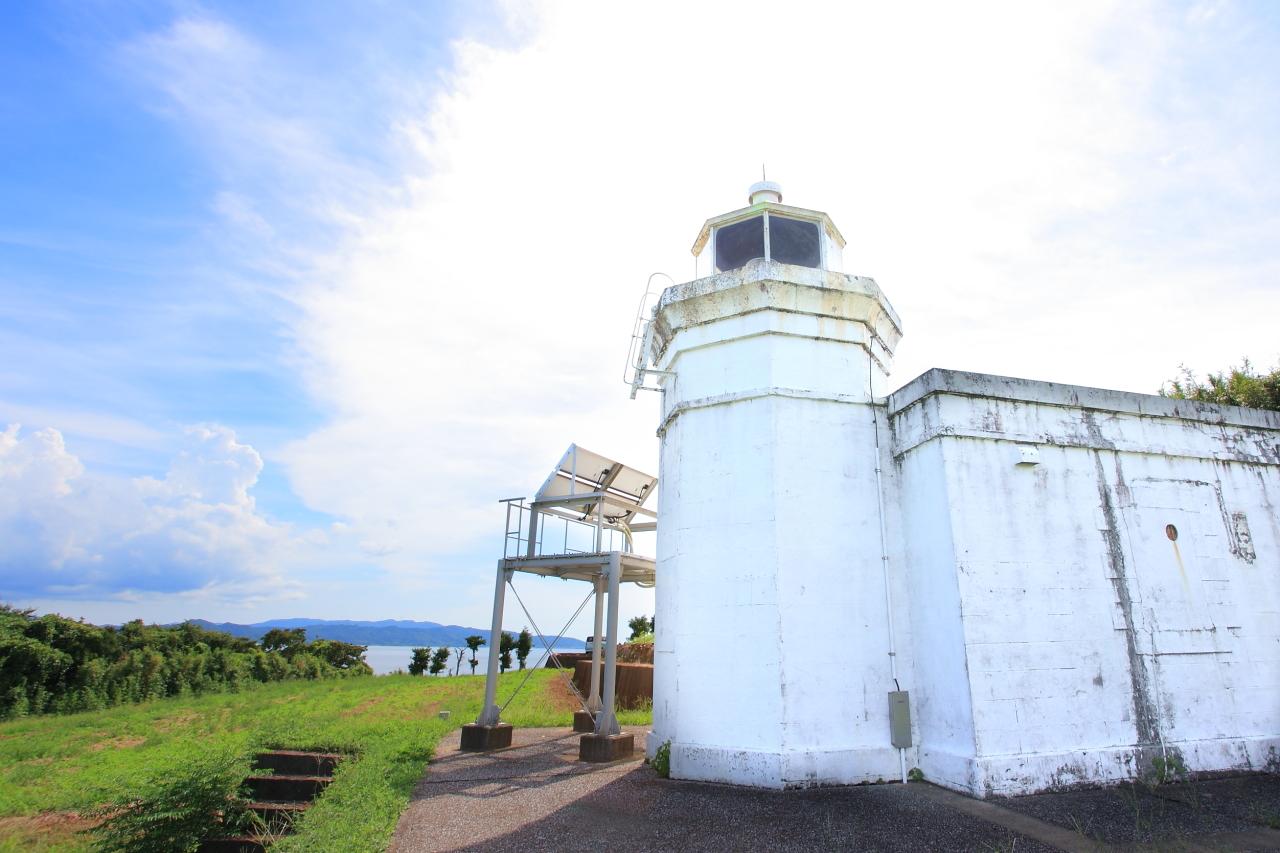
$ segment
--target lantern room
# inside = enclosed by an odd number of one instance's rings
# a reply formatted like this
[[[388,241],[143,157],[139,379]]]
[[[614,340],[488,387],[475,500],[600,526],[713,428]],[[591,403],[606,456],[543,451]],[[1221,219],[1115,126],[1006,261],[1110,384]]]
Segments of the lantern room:
[[[749,206],[706,220],[692,249],[696,262],[696,278],[740,268],[755,259],[765,259],[780,263],[841,272],[845,240],[828,215],[822,212],[783,205],[780,185],[769,181],[760,181],[749,188]]]

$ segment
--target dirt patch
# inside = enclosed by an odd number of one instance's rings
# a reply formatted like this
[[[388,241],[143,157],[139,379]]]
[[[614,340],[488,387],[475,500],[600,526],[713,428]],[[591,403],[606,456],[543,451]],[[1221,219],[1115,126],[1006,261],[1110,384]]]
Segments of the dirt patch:
[[[80,835],[99,823],[97,819],[83,817],[74,812],[47,812],[35,815],[0,818],[0,841],[14,844],[13,848],[25,851],[51,851],[73,846],[75,842],[84,843]]]
[[[433,701],[424,703],[418,707],[417,713],[422,716],[435,716],[439,711],[443,709],[443,702],[439,701]]]
[[[199,719],[200,715],[192,710],[168,717],[160,718],[154,721],[153,726],[157,731],[169,731],[180,726],[185,726]]]
[[[387,696],[376,696],[365,700],[347,710],[340,713],[340,717],[349,718],[363,715],[371,711],[372,709],[386,701]]]
[[[123,749],[135,747],[145,743],[145,738],[137,736],[120,736],[96,742],[87,748],[93,752],[98,752],[108,748],[117,749]]]
[[[581,709],[579,701],[569,686],[565,677],[559,675],[546,683],[545,694],[555,709],[559,711],[563,711],[570,714]]]

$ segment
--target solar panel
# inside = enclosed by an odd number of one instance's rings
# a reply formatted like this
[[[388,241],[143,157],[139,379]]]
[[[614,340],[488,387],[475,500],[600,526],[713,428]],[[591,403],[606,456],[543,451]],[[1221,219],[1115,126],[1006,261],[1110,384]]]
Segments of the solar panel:
[[[602,504],[604,519],[610,523],[629,523],[635,514],[637,506],[642,506],[656,488],[657,478],[599,454],[571,444],[568,449],[534,497],[535,503],[559,504],[587,521],[596,519]],[[575,500],[578,495],[596,495],[595,497]]]

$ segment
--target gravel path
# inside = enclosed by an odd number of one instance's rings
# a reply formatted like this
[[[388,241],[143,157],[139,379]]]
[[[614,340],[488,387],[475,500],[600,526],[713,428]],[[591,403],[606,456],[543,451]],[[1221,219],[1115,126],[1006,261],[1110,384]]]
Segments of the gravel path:
[[[733,786],[661,780],[637,758],[608,765],[590,765],[577,761],[578,736],[563,730],[516,730],[512,748],[491,753],[463,753],[458,750],[458,734],[442,744],[400,821],[390,848],[394,853],[473,850],[496,851],[587,851],[862,850],[905,851],[938,850],[1043,851],[1057,849],[1001,826],[960,812],[925,792],[929,785],[882,785],[790,791],[764,791]],[[638,747],[644,731],[636,729]]]
[[[661,779],[637,757],[605,765],[578,762],[578,736],[563,729],[515,729],[512,748],[486,753],[459,752],[459,732],[442,744],[401,819],[389,850],[397,853],[470,850],[521,853],[541,851],[1003,851],[1025,853],[1054,850],[1199,851],[1280,850],[1280,783],[1280,777],[1262,774],[1145,789],[1134,785],[1026,797],[977,800],[928,784],[893,784],[778,791]],[[645,731],[629,727],[641,748]]]

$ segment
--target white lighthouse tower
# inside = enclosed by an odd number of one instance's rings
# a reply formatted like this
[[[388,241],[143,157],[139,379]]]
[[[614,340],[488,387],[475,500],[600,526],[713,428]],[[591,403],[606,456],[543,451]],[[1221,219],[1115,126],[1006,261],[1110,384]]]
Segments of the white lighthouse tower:
[[[897,529],[884,510],[889,454],[883,395],[902,324],[874,280],[841,272],[844,238],[826,213],[783,205],[780,187],[763,181],[750,187],[749,206],[707,220],[693,246],[699,278],[666,289],[654,311],[650,358],[662,386],[660,477],[664,484],[658,520],[654,731],[649,750],[669,742],[672,776],[779,788],[899,778],[911,736],[903,693],[908,687],[895,636],[893,573],[887,541],[896,541]]]

